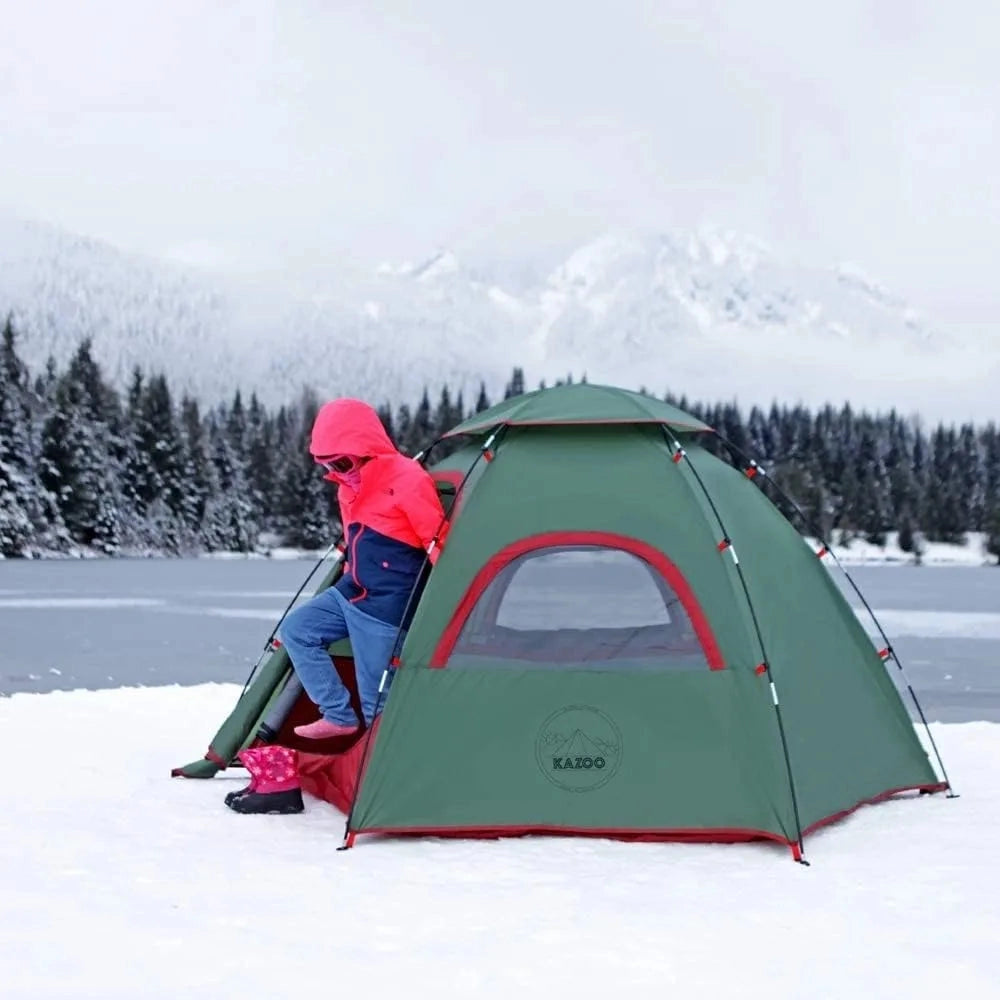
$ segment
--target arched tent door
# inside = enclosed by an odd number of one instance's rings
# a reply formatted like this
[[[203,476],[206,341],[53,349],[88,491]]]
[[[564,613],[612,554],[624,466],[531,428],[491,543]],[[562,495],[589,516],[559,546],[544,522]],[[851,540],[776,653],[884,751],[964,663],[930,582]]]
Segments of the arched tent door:
[[[645,542],[625,536],[601,532],[553,532],[528,537],[497,552],[477,574],[442,635],[431,661],[431,667],[466,668],[545,668],[675,670],[722,669],[725,665],[707,620],[688,583],[668,557]]]

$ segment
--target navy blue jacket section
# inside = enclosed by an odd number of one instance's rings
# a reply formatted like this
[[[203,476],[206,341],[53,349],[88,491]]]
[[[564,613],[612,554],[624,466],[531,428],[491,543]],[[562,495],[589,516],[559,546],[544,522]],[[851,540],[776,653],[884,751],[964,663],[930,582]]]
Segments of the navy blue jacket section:
[[[346,537],[345,571],[335,586],[337,590],[361,611],[385,623],[400,625],[409,599],[425,561],[425,551],[391,538],[365,525],[353,523],[348,526]],[[410,619],[415,608],[418,595],[414,595],[406,619]]]

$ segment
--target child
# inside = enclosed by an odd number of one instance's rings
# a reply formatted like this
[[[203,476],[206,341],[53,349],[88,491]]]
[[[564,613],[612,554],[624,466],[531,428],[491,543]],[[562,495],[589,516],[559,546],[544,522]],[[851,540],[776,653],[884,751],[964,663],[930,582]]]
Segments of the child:
[[[326,478],[338,483],[338,501],[344,528],[345,568],[338,582],[289,614],[280,628],[280,636],[304,689],[321,711],[321,719],[293,730],[302,738],[321,739],[352,734],[362,725],[350,704],[349,696],[326,649],[333,640],[350,637],[364,722],[370,726],[381,705],[378,688],[389,663],[399,630],[407,627],[417,599],[409,600],[427,559],[434,564],[440,551],[438,533],[443,530],[444,512],[433,479],[419,463],[395,449],[374,409],[360,400],[343,398],[326,403],[319,411],[312,430],[310,453],[327,472]]]

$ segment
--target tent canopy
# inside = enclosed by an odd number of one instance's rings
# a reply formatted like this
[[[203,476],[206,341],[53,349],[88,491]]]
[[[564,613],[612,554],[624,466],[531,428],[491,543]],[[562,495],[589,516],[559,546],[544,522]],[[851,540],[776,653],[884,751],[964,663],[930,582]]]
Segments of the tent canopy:
[[[483,433],[501,425],[604,424],[658,424],[683,432],[708,431],[710,427],[693,416],[667,403],[647,395],[611,386],[578,383],[545,389],[509,398],[471,417],[448,432],[445,437]]]

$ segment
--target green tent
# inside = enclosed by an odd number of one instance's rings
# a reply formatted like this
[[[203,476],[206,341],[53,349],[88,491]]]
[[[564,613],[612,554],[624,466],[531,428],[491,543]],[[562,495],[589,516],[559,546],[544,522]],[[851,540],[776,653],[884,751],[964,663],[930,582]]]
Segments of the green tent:
[[[297,687],[284,651],[272,643],[205,758],[174,773],[209,777],[253,741],[275,740],[301,749],[304,786],[349,811],[347,841],[368,832],[478,836],[547,832],[641,839],[732,841],[764,838],[788,845],[799,859],[804,835],[860,806],[906,790],[946,790],[921,744],[884,661],[817,553],[770,501],[754,463],[741,469],[706,450],[715,433],[695,418],[651,397],[585,382],[521,395],[478,414],[449,433],[458,449],[429,469],[439,483],[451,520],[446,546],[423,587],[379,723],[354,746],[310,747],[290,734],[292,725],[317,713]],[[350,644],[331,647],[334,664],[350,680]],[[336,560],[320,586],[336,580]]]

